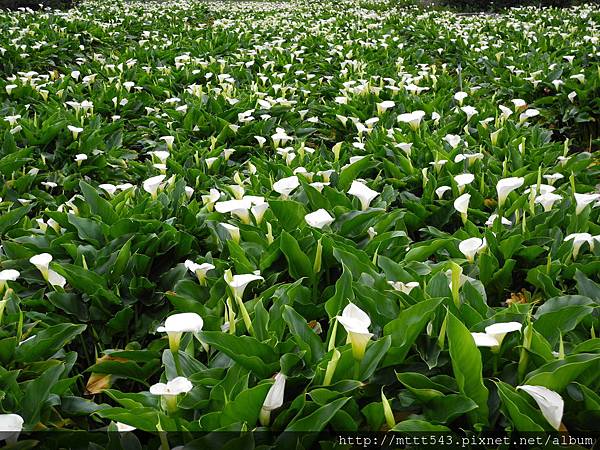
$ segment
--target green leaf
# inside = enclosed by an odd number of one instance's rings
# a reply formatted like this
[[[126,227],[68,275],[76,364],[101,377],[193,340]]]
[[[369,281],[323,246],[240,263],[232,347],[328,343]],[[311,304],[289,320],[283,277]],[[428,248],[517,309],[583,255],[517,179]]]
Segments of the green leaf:
[[[203,342],[221,351],[243,367],[253,372],[261,378],[268,378],[277,370],[278,366],[279,357],[273,348],[269,345],[260,342],[254,338],[249,336],[237,336],[226,333],[214,331],[207,331],[199,333]]]
[[[446,433],[451,431],[448,427],[441,425],[435,425],[429,422],[423,420],[409,419],[403,421],[399,423],[391,429],[391,431],[404,432],[408,433],[431,432],[444,432]]]
[[[321,431],[339,410],[345,405],[349,398],[345,397],[333,401],[327,405],[321,407],[307,416],[297,420],[295,420],[286,428],[285,432],[317,432]]]
[[[119,219],[119,215],[114,210],[111,204],[107,200],[103,199],[93,187],[84,181],[80,181],[79,185],[82,193],[87,203],[90,207],[91,211],[101,217],[105,224],[112,225]]]
[[[486,424],[488,420],[488,408],[487,404],[488,396],[488,391],[483,382],[482,371],[482,364],[480,351],[476,346],[470,332],[458,318],[449,312],[447,332],[450,356],[454,375],[461,393],[470,398],[478,405],[478,409],[470,414],[471,420],[474,423]]]
[[[40,415],[51,392],[65,368],[64,362],[52,366],[47,369],[38,377],[28,383],[24,393],[23,402],[21,408],[21,415],[27,425],[32,426],[36,424],[40,421]]]
[[[64,324],[59,324],[42,330],[36,334],[30,339],[23,342],[18,346],[15,355],[16,361],[26,363],[41,361],[48,359],[57,352],[64,347],[78,335],[86,329],[86,325]]]
[[[26,207],[16,208],[8,212],[0,214],[0,236],[4,235],[5,232],[20,221],[23,217],[27,215],[32,207],[28,206]]]
[[[346,265],[342,263],[342,273],[336,282],[334,296],[325,302],[325,309],[331,319],[342,312],[342,306],[347,302],[354,300],[354,294],[352,288],[352,274]]]
[[[443,300],[439,297],[422,301],[400,312],[397,319],[393,320],[385,325],[384,330],[384,335],[391,335],[391,346],[384,362],[384,366],[401,364],[419,334]]]
[[[391,344],[391,336],[384,336],[375,342],[369,345],[360,364],[360,380],[367,380],[376,370],[380,362],[386,355]]]
[[[319,337],[308,325],[305,319],[299,314],[289,305],[284,305],[283,311],[282,315],[290,330],[290,331],[301,350],[305,350],[306,352],[308,362],[315,363],[323,358],[324,352],[324,344]]]
[[[311,278],[313,274],[312,269],[312,265],[308,257],[301,249],[295,238],[285,231],[281,231],[280,248],[287,260],[290,274],[295,279],[299,279],[305,277]]]
[[[259,414],[265,399],[272,383],[262,383],[254,387],[243,391],[232,401],[228,402],[222,412],[220,420],[221,426],[226,426],[235,423],[245,423],[250,430],[255,427]]]
[[[545,424],[546,422],[541,413],[537,410],[511,386],[501,381],[496,381],[499,395],[501,400],[504,413],[511,421],[519,432],[543,432],[545,427],[540,424]]]
[[[297,229],[300,224],[304,221],[304,218],[307,213],[306,210],[302,204],[292,200],[269,200],[269,206],[273,213],[277,218],[279,223],[285,230],[290,231]]]
[[[585,353],[571,355],[562,360],[556,360],[545,364],[527,375],[523,384],[536,385],[541,385],[557,392],[562,392],[570,382],[574,381],[586,370],[593,370],[597,373],[600,369],[600,355]]]
[[[340,190],[344,192],[348,190],[352,182],[358,178],[358,175],[365,170],[375,165],[375,161],[372,161],[371,157],[367,156],[352,164],[347,167],[341,171],[338,181],[337,186]]]

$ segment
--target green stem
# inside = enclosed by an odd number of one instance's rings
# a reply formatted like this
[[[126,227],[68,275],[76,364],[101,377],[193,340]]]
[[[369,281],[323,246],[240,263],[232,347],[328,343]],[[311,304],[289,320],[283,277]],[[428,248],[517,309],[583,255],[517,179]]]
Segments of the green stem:
[[[161,450],[170,450],[170,449],[167,437],[167,433],[165,432],[159,432],[159,435],[161,443]]]
[[[354,362],[354,374],[353,378],[359,381],[360,373],[360,361],[356,360]]]

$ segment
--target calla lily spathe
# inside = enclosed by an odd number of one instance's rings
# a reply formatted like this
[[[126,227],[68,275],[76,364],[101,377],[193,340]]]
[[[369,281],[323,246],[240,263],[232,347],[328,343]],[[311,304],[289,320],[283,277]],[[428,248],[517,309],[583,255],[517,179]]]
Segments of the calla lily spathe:
[[[354,359],[358,361],[362,360],[368,343],[373,335],[368,329],[371,323],[369,316],[362,310],[352,303],[349,303],[344,309],[341,316],[336,316],[336,318],[344,327],[348,335],[347,342],[351,343]]]
[[[143,183],[143,188],[146,192],[150,193],[153,199],[156,199],[158,191],[161,185],[167,176],[163,175],[159,175],[145,180]]]
[[[485,328],[485,333],[471,333],[476,345],[479,347],[491,347],[492,351],[496,352],[499,350],[505,335],[511,332],[522,330],[522,324],[518,322],[505,322],[503,323],[495,323]]]
[[[484,237],[484,239],[473,237],[474,238],[469,238],[460,242],[459,246],[459,250],[464,254],[468,262],[473,263],[476,255],[477,254],[483,251],[487,248],[487,244]]]
[[[466,193],[454,200],[454,208],[460,213],[463,223],[466,223],[468,215],[468,208],[471,196],[470,194]]]
[[[184,264],[186,268],[196,275],[200,284],[205,286],[206,282],[206,275],[208,271],[215,269],[215,267],[213,264],[207,263],[198,264],[190,260],[186,260]]]
[[[502,207],[506,200],[509,194],[514,190],[522,186],[524,182],[524,178],[520,177],[512,177],[499,180],[496,187],[498,196],[498,201],[499,207]]]
[[[8,444],[16,442],[23,428],[24,420],[20,415],[16,414],[0,414],[0,441],[6,441]]]
[[[361,204],[361,207],[363,211],[369,208],[371,201],[380,194],[377,192],[371,189],[365,184],[356,180],[352,182],[352,183],[348,193],[358,198]]]
[[[594,248],[594,240],[599,239],[600,241],[600,236],[593,236],[589,233],[574,233],[565,237],[565,241],[573,241],[573,246],[572,255],[573,259],[576,259],[583,244],[588,243],[592,252]]]
[[[270,421],[270,412],[279,408],[283,405],[286,380],[286,376],[280,372],[275,375],[273,384],[270,388],[264,401],[259,415],[259,419],[262,426],[268,426]]]
[[[305,215],[305,220],[308,225],[314,228],[322,229],[324,227],[329,225],[334,222],[335,219],[324,209],[320,209],[316,211]]]
[[[169,345],[172,352],[176,352],[179,350],[179,346],[182,335],[185,332],[190,332],[196,335],[202,330],[203,324],[203,319],[196,313],[179,313],[168,317],[165,321],[165,325],[157,328],[157,332],[167,332],[169,339]]]
[[[232,290],[234,295],[239,298],[242,298],[245,290],[250,282],[260,280],[265,280],[262,276],[254,274],[242,274],[240,275],[233,275],[230,279],[225,274],[225,280]]]
[[[0,293],[2,293],[6,287],[8,281],[16,281],[20,275],[20,272],[16,270],[12,269],[6,269],[1,271],[0,272]]]
[[[529,394],[535,401],[548,422],[555,430],[559,430],[561,425],[564,408],[564,401],[558,393],[543,386],[526,385],[522,385],[515,388],[518,390],[522,390]]]
[[[156,383],[150,387],[150,393],[154,395],[160,396],[164,403],[166,410],[171,413],[175,412],[177,409],[177,399],[178,395],[187,393],[193,389],[192,383],[185,377],[179,376],[166,383]]]
[[[45,253],[41,253],[43,254],[36,255],[30,258],[30,263],[34,265],[40,272],[45,281],[49,283],[53,286],[57,286],[64,287],[66,283],[66,279],[59,274],[53,270],[48,267],[53,258],[51,254]]]
[[[273,190],[279,193],[283,198],[287,198],[300,184],[298,177],[295,175],[286,178],[282,178],[273,184]]]
[[[590,204],[596,201],[600,200],[600,194],[595,193],[593,194],[586,194],[574,193],[576,204],[576,215],[581,214],[586,207]]]

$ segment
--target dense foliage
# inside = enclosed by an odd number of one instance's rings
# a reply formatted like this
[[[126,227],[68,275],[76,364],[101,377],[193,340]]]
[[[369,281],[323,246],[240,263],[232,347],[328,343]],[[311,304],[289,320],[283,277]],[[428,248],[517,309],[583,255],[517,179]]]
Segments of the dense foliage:
[[[600,295],[599,165],[593,130],[598,116],[599,7],[587,5],[565,10],[525,8],[494,16],[458,16],[450,12],[400,9],[383,2],[122,2],[86,1],[68,12],[17,12],[0,14],[0,241],[0,418],[26,430],[57,429],[224,430],[485,430],[492,431],[595,430],[600,416],[600,340],[597,336]]]
[[[434,3],[439,5],[443,5],[452,7],[467,11],[494,11],[506,8],[531,6],[540,7],[555,7],[562,8],[580,5],[585,2],[578,0],[439,0]]]

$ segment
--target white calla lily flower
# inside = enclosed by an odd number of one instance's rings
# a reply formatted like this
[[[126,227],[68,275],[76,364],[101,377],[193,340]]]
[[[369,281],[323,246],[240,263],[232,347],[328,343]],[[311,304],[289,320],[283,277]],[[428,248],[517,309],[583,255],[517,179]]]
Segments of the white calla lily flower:
[[[600,200],[600,194],[596,193],[592,194],[586,194],[574,193],[576,204],[576,216],[582,213],[586,206],[596,201]]]
[[[347,342],[351,343],[354,359],[358,361],[362,360],[369,340],[374,335],[368,331],[371,321],[368,315],[358,307],[352,303],[349,303],[344,309],[341,316],[336,316],[336,318],[344,327],[348,335]]]
[[[473,174],[469,173],[465,173],[454,176],[454,180],[457,185],[460,195],[464,192],[465,187],[473,182],[475,178]]]
[[[268,426],[270,421],[270,412],[279,408],[283,405],[285,389],[286,377],[282,372],[275,374],[273,385],[270,388],[264,401],[259,415],[259,419],[262,426]]]
[[[518,322],[506,322],[504,323],[496,323],[486,327],[485,329],[485,333],[471,333],[477,347],[490,347],[493,352],[498,352],[505,336],[509,333],[522,330],[522,324]]]
[[[195,274],[201,286],[202,285],[206,285],[206,276],[208,271],[215,269],[215,267],[213,264],[207,263],[198,264],[190,260],[185,260],[184,266],[193,273]]]
[[[562,200],[562,196],[555,194],[552,192],[548,192],[535,197],[535,203],[541,204],[545,212],[547,212],[551,210],[555,202]]]
[[[543,386],[526,385],[522,385],[515,388],[518,390],[522,390],[529,394],[534,399],[541,411],[544,417],[555,430],[559,430],[561,425],[564,408],[564,401],[558,393]]]
[[[348,194],[352,195],[358,198],[360,202],[363,211],[369,208],[371,201],[380,194],[377,192],[371,189],[365,184],[361,182],[355,180],[353,181],[349,190],[348,189]]]
[[[572,255],[573,259],[576,259],[583,244],[587,242],[589,245],[591,250],[593,251],[594,245],[594,238],[591,234],[586,232],[587,233],[573,233],[565,237],[565,241],[573,240],[573,246]]]
[[[167,411],[172,412],[177,411],[177,399],[178,395],[187,393],[193,389],[192,383],[185,377],[179,376],[166,383],[156,383],[150,387],[150,393],[154,395],[161,396],[161,399],[164,400]]]
[[[298,177],[295,175],[289,177],[283,178],[279,180],[273,184],[273,190],[280,194],[284,199],[288,197],[300,184]]]
[[[499,207],[502,207],[506,200],[509,194],[516,189],[522,186],[524,182],[524,178],[520,177],[511,177],[499,180],[496,187],[498,196],[498,201]]]
[[[166,177],[165,175],[158,175],[145,180],[143,183],[143,188],[146,192],[150,193],[153,199],[157,199],[157,194],[160,187]]]
[[[8,280],[9,281],[16,281],[20,275],[20,272],[16,270],[12,269],[6,269],[1,271],[0,272],[0,293],[3,292],[7,285]]]
[[[335,219],[324,209],[320,209],[316,211],[305,215],[305,220],[308,225],[312,227],[320,229],[333,223]]]
[[[0,441],[5,441],[10,444],[16,442],[23,428],[24,420],[20,415],[16,414],[0,414]]]
[[[403,123],[407,123],[414,130],[418,129],[421,122],[425,115],[425,112],[421,110],[418,110],[413,112],[401,114],[397,117],[397,121]]]
[[[179,346],[182,335],[185,332],[190,332],[195,335],[202,330],[203,324],[203,319],[196,313],[180,313],[169,316],[165,321],[165,325],[157,328],[157,332],[165,332],[168,334],[170,350],[175,353],[179,350]]]
[[[460,213],[463,223],[466,223],[468,215],[468,208],[471,197],[471,194],[466,193],[455,199],[454,204],[453,204],[456,211]]]
[[[241,299],[248,284],[252,282],[258,280],[265,280],[262,276],[254,274],[243,274],[239,275],[235,275],[229,280],[226,274],[225,280],[232,290],[234,294],[234,296]]]
[[[453,189],[449,186],[444,185],[439,187],[435,190],[436,196],[437,194],[438,199],[442,199],[445,192],[450,191]]]
[[[483,251],[487,248],[487,244],[484,237],[484,239],[473,237],[474,238],[469,238],[460,242],[459,246],[459,250],[464,254],[468,262],[473,263],[476,255],[477,254]]]

